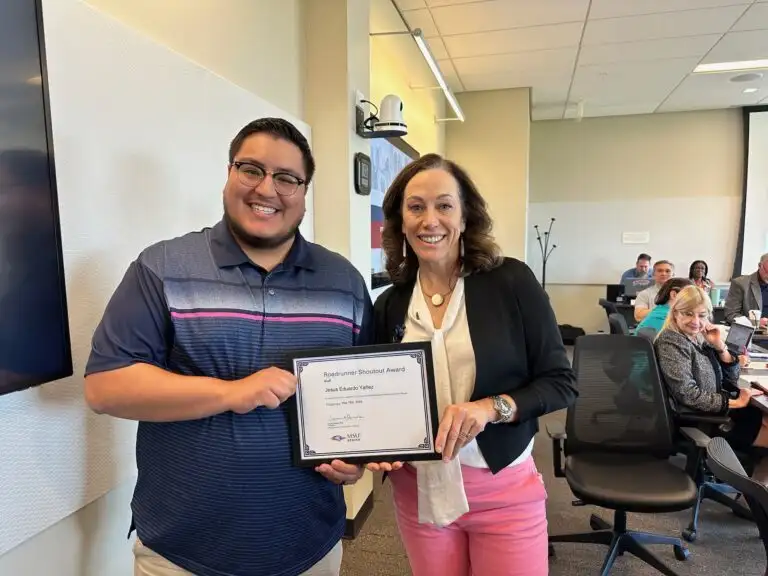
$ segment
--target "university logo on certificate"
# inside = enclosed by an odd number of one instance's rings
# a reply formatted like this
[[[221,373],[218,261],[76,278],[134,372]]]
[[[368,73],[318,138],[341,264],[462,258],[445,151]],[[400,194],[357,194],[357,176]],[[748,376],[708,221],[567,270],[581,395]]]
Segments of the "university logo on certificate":
[[[297,381],[295,400],[290,411],[292,431],[294,464],[301,466],[314,466],[337,459],[350,463],[434,460],[441,459],[434,446],[438,425],[438,418],[431,348],[430,342],[419,342],[321,350],[300,351],[292,354],[294,371]]]

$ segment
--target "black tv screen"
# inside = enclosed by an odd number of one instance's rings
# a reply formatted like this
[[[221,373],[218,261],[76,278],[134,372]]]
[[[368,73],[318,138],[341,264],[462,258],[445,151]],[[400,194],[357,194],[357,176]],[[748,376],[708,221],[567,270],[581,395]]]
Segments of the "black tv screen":
[[[0,5],[0,394],[5,394],[71,375],[72,367],[51,130],[44,49],[41,5],[39,0],[1,0]]]

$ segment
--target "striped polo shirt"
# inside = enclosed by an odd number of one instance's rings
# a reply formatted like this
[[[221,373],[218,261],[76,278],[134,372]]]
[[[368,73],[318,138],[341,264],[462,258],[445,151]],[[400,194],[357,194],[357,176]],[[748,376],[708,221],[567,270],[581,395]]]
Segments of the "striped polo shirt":
[[[132,263],[112,298],[95,333],[86,374],[120,368],[141,361],[181,374],[236,380],[273,365],[291,371],[289,352],[302,348],[345,347],[372,343],[372,306],[363,278],[346,259],[298,236],[285,260],[269,273],[253,264],[239,247],[223,221],[215,226],[149,247]],[[295,576],[308,570],[338,543],[346,523],[342,489],[310,468],[293,467],[288,415],[285,404],[275,410],[260,407],[244,416],[229,412],[198,420],[164,423],[139,422],[136,450],[138,477],[132,505],[135,528],[143,544],[182,568],[202,576]]]

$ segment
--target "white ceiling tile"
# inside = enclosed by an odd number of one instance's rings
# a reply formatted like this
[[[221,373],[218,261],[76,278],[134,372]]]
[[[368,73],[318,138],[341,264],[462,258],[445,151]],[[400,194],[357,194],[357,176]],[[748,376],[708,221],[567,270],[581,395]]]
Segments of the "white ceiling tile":
[[[759,4],[756,4],[749,9],[733,28],[733,31],[760,30],[768,30],[768,4],[763,3]]]
[[[491,0],[486,2],[455,5],[433,8],[431,10],[440,33],[444,35],[459,34],[570,22],[582,22],[585,17],[589,0]]]
[[[583,46],[579,55],[579,65],[589,65],[624,62],[689,57],[703,57],[722,36],[718,34],[695,36],[679,38],[669,38],[636,42],[629,42]]]
[[[592,0],[590,15],[591,19],[611,18],[658,13],[692,10],[728,6],[741,4],[746,5],[751,4],[751,0]]]
[[[724,108],[736,105],[748,105],[755,104],[762,98],[768,95],[768,78],[748,83],[734,83],[729,81],[729,76],[716,74],[689,75],[673,92],[659,109],[663,111]],[[744,88],[759,88],[757,93],[743,94]]]
[[[564,110],[564,105],[560,104],[561,105],[549,105],[533,106],[531,110],[531,118],[533,121],[546,120],[561,120]]]
[[[758,30],[757,31],[739,32],[733,32],[725,35],[722,39],[705,58],[703,62],[707,63],[740,61],[758,59],[764,59],[768,58],[768,31]]]
[[[565,47],[578,45],[581,35],[582,23],[567,23],[561,24],[484,32],[480,33],[443,36],[449,54],[454,58],[507,53],[522,52]]]
[[[460,74],[461,81],[467,91],[487,90],[532,87],[532,100],[536,102],[546,102],[553,103],[562,102],[566,99],[569,81],[564,75],[551,74],[544,70],[521,72],[510,70],[492,73],[485,72],[477,73],[466,73]]]
[[[575,75],[570,97],[571,102],[583,100],[589,105],[607,106],[659,102],[665,97],[691,72],[698,62],[698,58],[684,58],[658,61],[578,67]]]
[[[627,115],[648,114],[653,113],[659,102],[642,102],[644,103],[623,104],[604,106],[599,106],[584,104],[583,117],[592,117],[615,116]],[[565,119],[575,119],[578,115],[578,106],[574,105],[570,105],[566,107],[564,115]]]
[[[454,58],[453,61],[459,74],[479,74],[503,72],[509,71],[523,73],[534,71],[570,75],[576,55],[576,48],[558,49],[519,53],[481,56],[466,58]]]
[[[448,51],[447,53],[446,47],[441,37],[435,37],[427,39],[427,43],[429,47],[432,54],[436,60],[441,60],[449,58]]]
[[[438,36],[439,34],[431,15],[429,9],[418,9],[404,12],[404,16],[409,25],[413,29],[420,28],[426,37],[431,37]]]
[[[743,5],[711,9],[697,10],[621,18],[596,20],[590,19],[586,27],[583,40],[584,45],[625,42],[720,33],[725,33],[743,13]]]
[[[427,5],[431,7],[446,6],[460,4],[464,4],[476,2],[484,2],[488,0],[426,0]]]
[[[567,99],[570,83],[569,79],[563,78],[542,78],[535,78],[536,82],[531,91],[531,100],[533,104],[539,105],[564,104]]]
[[[401,10],[412,10],[426,7],[425,0],[395,0],[395,2]]]
[[[455,68],[450,60],[439,60],[438,64],[443,75],[452,91],[456,92],[460,92],[464,90],[464,88],[456,71]]]

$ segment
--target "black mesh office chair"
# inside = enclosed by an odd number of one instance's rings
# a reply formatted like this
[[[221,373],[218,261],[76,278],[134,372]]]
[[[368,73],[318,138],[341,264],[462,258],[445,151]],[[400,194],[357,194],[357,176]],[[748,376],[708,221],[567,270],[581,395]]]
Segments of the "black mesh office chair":
[[[747,502],[757,525],[768,559],[768,487],[748,477],[738,458],[725,439],[718,437],[710,441],[707,448],[707,458],[708,466],[717,477],[729,485],[740,491]],[[768,560],[764,572],[768,576]]]
[[[647,327],[638,328],[636,331],[636,335],[644,338],[652,343],[655,340],[657,333],[656,329],[651,327]]]
[[[609,326],[611,334],[620,335],[629,335],[629,329],[625,318],[621,314],[615,313],[611,313],[608,317]]]
[[[733,425],[728,415],[702,413],[682,408],[670,397],[668,401],[677,432],[676,439],[680,453],[686,454],[686,470],[697,486],[697,498],[692,510],[691,519],[688,526],[682,531],[682,537],[689,542],[695,541],[698,535],[701,505],[704,500],[711,500],[729,508],[738,516],[747,520],[753,520],[749,510],[738,497],[739,491],[714,475],[707,465],[706,452],[711,438],[728,431]],[[749,454],[741,454],[741,460],[751,468],[753,455]]]
[[[618,555],[628,551],[665,575],[676,576],[674,572],[643,545],[648,544],[672,545],[677,559],[685,560],[689,553],[681,538],[632,531],[627,528],[627,513],[664,513],[689,509],[696,500],[696,487],[688,474],[668,461],[675,450],[665,391],[659,376],[652,345],[645,339],[635,336],[597,335],[580,337],[575,345],[574,363],[579,389],[579,398],[568,410],[565,429],[559,424],[546,427],[553,440],[556,476],[565,477],[579,504],[593,505],[614,510],[613,526],[594,514],[590,519],[591,532],[550,536],[550,543],[567,542],[604,544],[610,548],[600,574],[608,575]],[[634,403],[616,402],[615,390],[628,387],[637,388]],[[592,414],[612,409],[612,417],[594,420]],[[566,459],[562,467],[563,440]]]
[[[610,316],[610,314],[619,314],[618,309],[614,303],[609,301],[604,298],[600,298],[598,302],[601,307],[605,310],[607,316]]]

